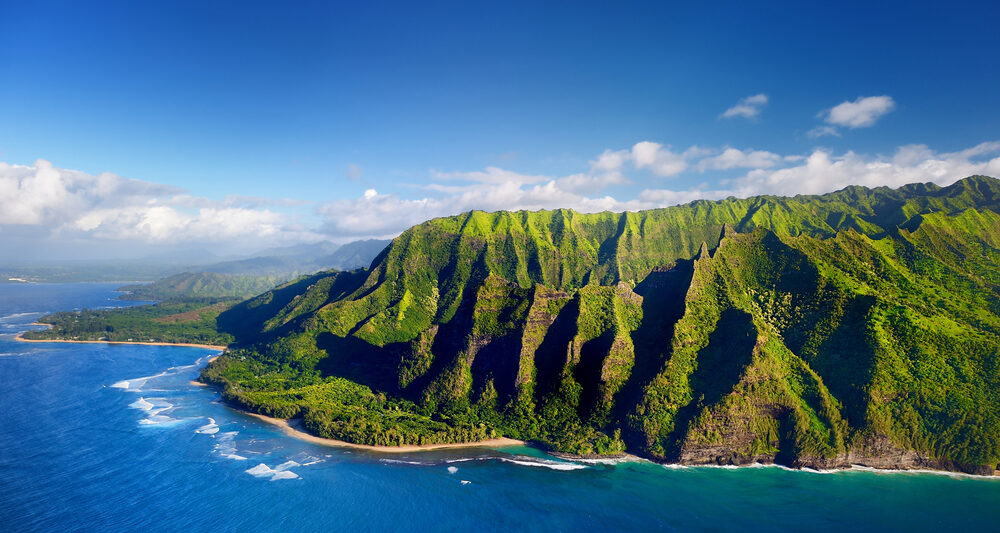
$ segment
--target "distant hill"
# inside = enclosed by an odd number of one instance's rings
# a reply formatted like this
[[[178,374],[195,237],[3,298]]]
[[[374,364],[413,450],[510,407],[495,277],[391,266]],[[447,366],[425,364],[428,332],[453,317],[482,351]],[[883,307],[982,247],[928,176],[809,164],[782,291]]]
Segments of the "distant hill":
[[[158,301],[184,299],[242,299],[266,291],[287,280],[288,277],[220,274],[208,272],[189,273],[185,272],[164,278],[148,284],[126,285],[118,289],[127,293],[122,299],[139,300],[153,300]]]
[[[585,455],[630,452],[661,461],[701,464],[780,463],[795,466],[832,467],[862,464],[887,468],[941,468],[993,474],[1000,454],[1000,180],[977,175],[944,188],[920,183],[896,189],[853,187],[821,196],[731,198],[639,212],[582,214],[570,210],[484,213],[476,211],[415,225],[393,240],[368,271],[318,273],[277,288],[222,312],[217,321],[237,338],[237,348],[205,368],[203,379],[221,386],[225,400],[255,412],[282,417],[303,416],[305,428],[318,435],[355,442],[387,445],[477,440],[500,434],[542,443],[553,450]]]
[[[367,267],[375,257],[391,241],[385,240],[363,240],[340,245],[329,243],[321,243],[268,249],[252,257],[193,264],[167,256],[160,258],[147,257],[140,260],[118,261],[92,261],[55,265],[0,265],[0,283],[22,280],[33,282],[128,281],[151,281],[182,273],[209,272],[221,274],[271,277],[283,282],[297,276],[330,269],[345,270]],[[207,253],[202,255],[208,262],[212,256]]]
[[[383,250],[388,242],[383,240],[365,240],[352,242],[336,248],[331,254],[317,257],[303,249],[289,255],[258,257],[210,265],[199,272],[185,272],[166,277],[149,284],[126,285],[120,289],[128,292],[127,299],[142,300],[172,300],[182,298],[247,298],[268,290],[299,275],[312,273],[322,270],[351,270],[368,266],[379,252]],[[331,248],[318,247],[318,251],[327,251]]]
[[[315,263],[323,269],[352,270],[358,268],[367,268],[380,252],[384,250],[391,241],[375,239],[369,239],[350,242],[342,246],[331,254],[317,259]]]
[[[391,241],[371,239],[351,242],[341,246],[320,245],[312,246],[297,246],[289,249],[271,250],[274,255],[263,255],[240,260],[222,262],[202,267],[201,271],[228,274],[279,276],[283,275],[289,277],[328,269],[345,270],[367,267],[379,252],[381,252]]]

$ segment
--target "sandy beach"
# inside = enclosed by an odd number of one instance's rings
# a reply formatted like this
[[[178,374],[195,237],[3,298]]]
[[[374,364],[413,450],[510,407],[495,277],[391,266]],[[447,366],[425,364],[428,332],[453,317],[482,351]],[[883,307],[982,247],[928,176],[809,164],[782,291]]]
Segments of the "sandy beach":
[[[203,344],[185,343],[149,342],[129,341],[111,341],[89,340],[42,339],[26,339],[19,333],[14,339],[21,342],[46,343],[80,343],[103,344],[147,345],[154,346],[175,346],[203,348],[217,350],[226,350],[226,346]]]
[[[316,444],[327,446],[351,448],[383,453],[405,453],[444,449],[480,447],[501,447],[525,445],[524,441],[507,438],[501,438],[465,443],[452,443],[423,445],[379,446],[363,445],[332,439],[323,438],[307,433],[287,420],[270,417],[240,410],[236,410],[242,413],[278,427],[287,435]]]

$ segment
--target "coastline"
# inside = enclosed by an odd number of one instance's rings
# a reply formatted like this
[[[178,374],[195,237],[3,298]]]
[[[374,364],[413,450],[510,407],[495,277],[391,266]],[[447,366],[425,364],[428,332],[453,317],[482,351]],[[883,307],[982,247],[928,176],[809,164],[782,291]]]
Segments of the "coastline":
[[[861,463],[851,463],[829,467],[821,467],[814,465],[805,465],[794,467],[771,462],[755,462],[739,464],[685,463],[661,462],[626,452],[612,455],[584,455],[542,450],[552,457],[575,462],[597,464],[613,464],[623,462],[650,462],[669,469],[704,468],[739,469],[768,467],[806,473],[829,474],[840,472],[861,471],[886,474],[926,474],[1000,480],[1000,469],[994,470],[992,474],[972,473],[954,469],[929,467],[925,465],[917,468],[872,466]],[[301,426],[301,419],[280,419],[243,410],[221,401],[230,410],[252,417],[281,429],[285,435],[315,444],[332,447],[354,449],[386,454],[410,453],[436,450],[487,447],[497,448],[515,446],[534,446],[529,442],[505,437],[465,443],[447,443],[424,445],[380,446],[358,444],[340,440],[320,437],[306,432]],[[200,387],[211,387],[212,385],[192,380],[190,385]]]
[[[45,339],[28,339],[24,338],[21,332],[14,337],[16,341],[22,342],[39,343],[72,343],[95,344],[112,344],[135,345],[192,347],[224,351],[228,346],[204,344],[188,343],[151,342],[131,341],[112,341],[90,340]]]
[[[357,449],[380,453],[407,453],[445,449],[484,447],[505,447],[527,445],[524,441],[504,437],[480,441],[461,443],[448,443],[424,445],[378,446],[358,444],[339,440],[320,437],[307,433],[300,428],[298,423],[291,424],[288,420],[270,417],[237,409],[230,407],[230,409],[280,428],[286,435],[315,444],[334,447]]]

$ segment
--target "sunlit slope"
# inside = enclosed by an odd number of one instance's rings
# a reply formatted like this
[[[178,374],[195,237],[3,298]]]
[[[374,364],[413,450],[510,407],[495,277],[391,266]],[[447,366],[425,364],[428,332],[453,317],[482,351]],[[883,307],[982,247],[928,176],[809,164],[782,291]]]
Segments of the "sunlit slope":
[[[223,386],[228,399],[252,410],[284,416],[303,416],[307,427],[322,435],[378,445],[478,438],[499,434],[538,441],[556,450],[585,454],[629,451],[663,460],[722,463],[769,461],[826,467],[858,462],[883,466],[923,466],[992,472],[1000,458],[1000,399],[997,364],[1000,342],[1000,181],[974,176],[945,188],[923,183],[898,189],[853,187],[823,196],[735,198],[632,213],[582,214],[570,211],[471,213],[428,221],[404,232],[364,271],[318,274],[241,303],[219,318],[244,347],[206,369],[205,378]]]

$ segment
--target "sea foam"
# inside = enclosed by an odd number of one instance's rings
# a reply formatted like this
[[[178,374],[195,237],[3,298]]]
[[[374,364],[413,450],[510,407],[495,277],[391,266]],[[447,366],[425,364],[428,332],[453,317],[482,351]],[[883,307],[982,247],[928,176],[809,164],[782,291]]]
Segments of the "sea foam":
[[[236,454],[235,436],[239,433],[236,431],[232,431],[219,434],[214,450],[221,457],[233,460],[247,460],[247,457]]]
[[[283,479],[293,479],[299,476],[288,469],[302,465],[294,461],[287,461],[273,468],[264,463],[260,463],[256,466],[246,470],[247,473],[260,478],[268,478],[272,481]]]
[[[219,431],[219,427],[216,422],[213,418],[209,417],[208,419],[209,423],[202,426],[195,431],[195,433],[204,434],[209,434],[209,435],[217,433]]]
[[[567,471],[589,468],[588,466],[574,463],[541,459],[530,458],[526,456],[517,456],[516,458],[510,457],[498,457],[499,460],[510,463],[525,466],[550,468],[554,470]]]
[[[15,313],[7,315],[0,317],[0,322],[6,323],[12,321],[10,320],[33,315],[41,315],[45,312],[24,312],[22,313]]]
[[[139,399],[129,405],[129,407],[145,411],[150,411],[155,405],[147,401],[141,396]]]

